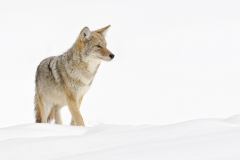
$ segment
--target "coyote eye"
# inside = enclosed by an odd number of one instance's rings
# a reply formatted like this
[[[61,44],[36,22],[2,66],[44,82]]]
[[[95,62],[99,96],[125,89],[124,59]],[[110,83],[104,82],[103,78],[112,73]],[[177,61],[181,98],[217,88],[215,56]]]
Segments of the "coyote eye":
[[[98,48],[103,48],[99,45],[97,45]]]

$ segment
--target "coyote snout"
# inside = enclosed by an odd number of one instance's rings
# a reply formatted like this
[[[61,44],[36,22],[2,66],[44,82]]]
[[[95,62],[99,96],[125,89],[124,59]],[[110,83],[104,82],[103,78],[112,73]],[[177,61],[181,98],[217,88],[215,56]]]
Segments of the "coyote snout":
[[[88,27],[84,27],[81,31],[76,41],[71,48],[61,55],[57,56],[50,57],[43,60],[39,65],[37,69],[35,82],[36,86],[35,88],[36,92],[35,97],[35,104],[36,122],[40,123],[44,123],[48,122],[52,119],[55,119],[55,124],[61,124],[62,122],[61,116],[60,112],[62,107],[67,105],[72,115],[72,125],[79,125],[84,126],[84,122],[79,110],[83,97],[91,86],[92,82],[97,71],[99,67],[101,60],[109,61],[113,59],[114,55],[108,50],[106,46],[107,44],[105,38],[106,33],[110,26],[110,25],[103,28],[99,29],[95,31],[90,31]]]
[[[103,47],[99,45],[98,47],[99,49],[100,55],[98,57],[103,60],[108,61],[112,60],[113,59],[115,55],[110,52],[106,47]]]
[[[112,60],[113,59],[115,55],[114,54],[110,54],[109,56]]]

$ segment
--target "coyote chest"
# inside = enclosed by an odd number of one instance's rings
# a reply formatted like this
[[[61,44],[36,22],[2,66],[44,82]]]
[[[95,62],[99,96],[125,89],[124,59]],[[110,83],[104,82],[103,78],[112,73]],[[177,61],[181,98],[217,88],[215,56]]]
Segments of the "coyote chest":
[[[94,77],[97,71],[101,61],[97,59],[97,60],[95,59],[93,60],[87,60],[86,64],[85,62],[86,66],[84,68],[80,68],[80,75],[79,73],[78,78],[82,84],[87,86],[91,85]]]
[[[91,85],[95,75],[99,66],[101,61],[99,60],[90,60],[85,63],[81,64],[77,67],[69,72],[69,77],[67,85],[78,95],[81,96],[85,94],[87,92]]]

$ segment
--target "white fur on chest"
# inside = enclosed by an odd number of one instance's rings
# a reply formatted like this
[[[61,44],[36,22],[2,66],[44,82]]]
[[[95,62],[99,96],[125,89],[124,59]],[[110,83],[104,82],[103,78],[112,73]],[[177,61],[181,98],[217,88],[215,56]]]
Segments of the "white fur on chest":
[[[86,63],[88,64],[87,67],[87,72],[90,72],[88,73],[93,75],[91,77],[85,76],[81,76],[79,77],[82,83],[86,85],[89,85],[92,81],[94,77],[99,65],[100,65],[101,60],[90,58],[88,59],[86,59]]]
[[[100,64],[101,60],[99,59],[94,59],[96,58],[92,59],[94,58],[88,58],[90,59],[86,59],[86,63],[88,64],[88,69],[90,73],[95,73],[97,69]]]
[[[71,84],[73,85],[72,88],[74,88],[77,93],[78,97],[84,96],[87,92],[89,89],[91,85],[91,83],[94,77],[99,65],[100,65],[101,60],[91,58],[87,58],[86,60],[85,58],[85,63],[87,63],[88,64],[86,70],[86,72],[90,72],[86,75],[92,75],[91,77],[80,74],[79,77],[79,79],[82,85],[78,86],[79,85]]]
[[[78,97],[80,97],[84,96],[87,92],[89,90],[90,86],[83,86],[79,87],[79,88],[77,92]]]

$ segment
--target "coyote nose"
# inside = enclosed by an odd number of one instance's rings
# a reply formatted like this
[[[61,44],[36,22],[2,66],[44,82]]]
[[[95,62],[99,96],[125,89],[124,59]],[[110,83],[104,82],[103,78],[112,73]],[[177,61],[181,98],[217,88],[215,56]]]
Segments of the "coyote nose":
[[[110,54],[109,56],[112,60],[113,59],[115,55],[114,54]]]

